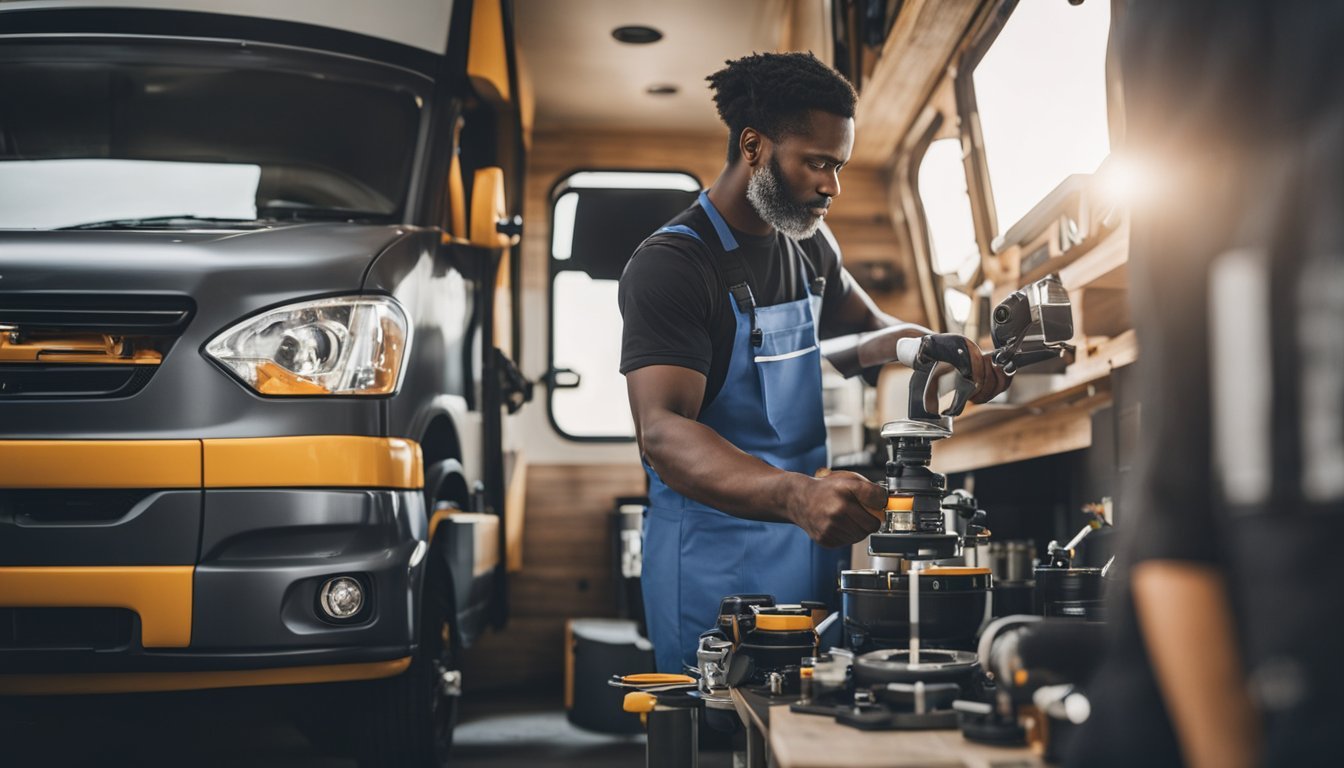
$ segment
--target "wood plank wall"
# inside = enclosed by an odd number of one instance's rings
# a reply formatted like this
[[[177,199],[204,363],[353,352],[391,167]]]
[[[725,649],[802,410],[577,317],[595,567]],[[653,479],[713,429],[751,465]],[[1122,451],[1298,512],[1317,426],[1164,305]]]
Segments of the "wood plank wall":
[[[529,468],[523,548],[524,570],[512,576],[509,626],[502,632],[487,632],[463,657],[463,683],[468,691],[529,687],[543,695],[554,695],[562,689],[563,677],[565,620],[572,617],[614,617],[614,587],[608,516],[617,497],[644,494],[644,473],[638,464],[592,464],[588,465],[540,465]]]
[[[563,684],[564,622],[569,617],[601,617],[615,615],[608,519],[615,497],[644,493],[644,474],[636,462],[612,464],[600,458],[584,458],[587,445],[573,443],[573,463],[531,464],[528,474],[523,549],[524,571],[513,576],[510,624],[503,633],[489,633],[465,654],[464,684],[468,690],[529,687],[541,693],[557,693]],[[716,178],[724,163],[726,136],[720,133],[702,135],[630,133],[575,130],[534,135],[523,208],[527,225],[523,245],[522,279],[525,350],[544,344],[550,235],[548,192],[560,178],[572,171],[584,169],[688,170],[708,186]],[[917,284],[912,262],[893,233],[887,205],[885,171],[848,167],[842,174],[842,191],[828,220],[849,265],[872,259],[896,264],[905,271],[907,287]],[[906,320],[924,321],[916,293],[874,295],[882,308]],[[529,408],[545,408],[543,392]]]

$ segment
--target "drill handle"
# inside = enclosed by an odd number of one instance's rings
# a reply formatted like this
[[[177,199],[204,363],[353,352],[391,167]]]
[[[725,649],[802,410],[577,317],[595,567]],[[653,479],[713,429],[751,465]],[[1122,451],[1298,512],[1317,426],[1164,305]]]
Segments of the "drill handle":
[[[974,353],[967,338],[956,334],[932,334],[921,337],[901,339],[897,346],[898,359],[915,371],[910,383],[909,404],[909,419],[937,419],[938,415],[930,412],[925,406],[926,398],[936,402],[936,381],[931,374],[939,363],[945,363],[954,367],[959,375],[957,380],[952,404],[942,412],[941,416],[955,416],[960,414],[976,389],[972,369],[970,356]]]

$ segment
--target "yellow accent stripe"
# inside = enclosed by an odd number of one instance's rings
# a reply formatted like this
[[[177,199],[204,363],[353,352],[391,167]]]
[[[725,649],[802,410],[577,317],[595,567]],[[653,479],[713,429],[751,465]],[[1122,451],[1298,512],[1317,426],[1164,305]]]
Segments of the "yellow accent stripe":
[[[124,608],[137,612],[141,621],[142,645],[147,648],[183,648],[190,644],[191,633],[194,566],[99,566],[95,567],[0,567],[0,607],[33,607]]]
[[[963,566],[937,566],[920,570],[920,576],[960,576],[987,575],[991,574],[991,569],[987,567]]]
[[[200,440],[133,441],[2,440],[0,444],[0,488],[199,488],[202,480]]]
[[[63,695],[177,691],[275,685],[287,685],[351,681],[390,677],[405,672],[411,661],[410,656],[392,661],[255,670],[188,672],[112,673],[39,675],[0,675],[0,695]]]
[[[813,629],[813,624],[810,616],[788,615],[758,614],[756,618],[756,628],[761,630],[776,631],[788,631],[809,630]]]
[[[0,488],[47,489],[74,488],[142,488],[146,489],[268,487],[362,487],[414,489],[423,488],[423,467],[420,446],[413,441],[397,438],[325,435],[239,439],[169,440],[0,440]]]
[[[415,489],[424,487],[421,449],[415,442],[403,439],[348,436],[302,436],[244,439],[204,439],[204,479],[206,488],[243,487],[369,487]]]

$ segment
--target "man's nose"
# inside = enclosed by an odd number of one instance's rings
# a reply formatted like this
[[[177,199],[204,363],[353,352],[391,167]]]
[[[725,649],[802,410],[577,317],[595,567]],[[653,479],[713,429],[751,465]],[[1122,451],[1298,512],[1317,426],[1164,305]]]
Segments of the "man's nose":
[[[817,189],[818,193],[829,198],[833,198],[839,195],[841,191],[841,186],[838,177],[838,172],[833,171],[826,174],[824,179]]]

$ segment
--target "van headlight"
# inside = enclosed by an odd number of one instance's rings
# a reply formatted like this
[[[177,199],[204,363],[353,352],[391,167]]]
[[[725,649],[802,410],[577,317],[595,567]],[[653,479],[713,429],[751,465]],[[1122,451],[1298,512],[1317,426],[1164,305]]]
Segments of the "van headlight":
[[[338,395],[386,395],[395,392],[399,384],[405,355],[410,343],[410,330],[403,310],[393,298],[378,296],[350,296],[312,300],[276,308],[232,326],[208,342],[203,351],[259,394],[287,396]]]

